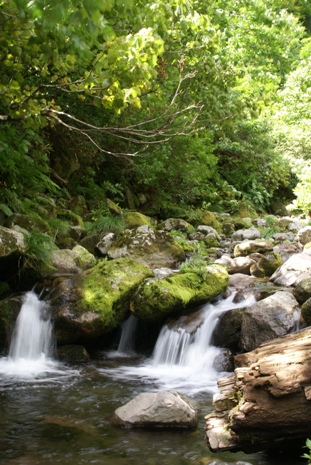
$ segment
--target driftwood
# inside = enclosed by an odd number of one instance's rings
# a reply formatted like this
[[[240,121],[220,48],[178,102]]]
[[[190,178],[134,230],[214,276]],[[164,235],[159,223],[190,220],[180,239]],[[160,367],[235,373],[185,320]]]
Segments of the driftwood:
[[[297,332],[266,342],[254,351],[236,356],[235,361],[236,368],[233,375],[222,379],[218,381],[219,393],[214,396],[214,412],[206,417],[206,437],[209,448],[215,452],[228,450],[249,452],[287,447],[300,442],[311,436],[311,326]]]

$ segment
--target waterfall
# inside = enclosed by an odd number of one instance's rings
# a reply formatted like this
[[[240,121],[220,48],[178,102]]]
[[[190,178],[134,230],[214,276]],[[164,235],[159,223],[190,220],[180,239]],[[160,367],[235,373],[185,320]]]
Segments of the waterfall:
[[[4,357],[0,359],[0,376],[1,386],[19,381],[31,382],[36,381],[55,381],[66,376],[70,376],[73,374],[68,370],[64,370],[57,361],[52,358],[54,346],[52,326],[49,309],[46,302],[40,300],[36,294],[32,291],[25,294],[23,303],[13,331],[8,357]]]
[[[139,321],[135,315],[131,314],[129,318],[122,323],[121,328],[121,335],[117,351],[120,354],[130,354],[134,352],[134,346],[137,326]]]
[[[33,361],[44,358],[48,358],[52,356],[53,341],[52,334],[52,325],[49,312],[44,301],[40,301],[37,295],[33,292],[28,292],[26,295],[14,328],[9,353],[9,358],[15,361],[21,359]]]
[[[151,358],[142,365],[134,367],[125,366],[112,370],[100,370],[114,377],[122,379],[126,378],[134,380],[140,379],[150,384],[155,384],[161,389],[171,389],[190,394],[204,391],[217,392],[217,380],[220,375],[215,362],[221,357],[222,349],[213,346],[211,342],[213,333],[221,314],[234,308],[247,307],[255,302],[254,296],[239,303],[233,303],[234,295],[228,298],[219,300],[216,304],[209,303],[196,312],[197,324],[193,323],[188,317],[182,316],[172,324],[164,326],[159,335]],[[188,319],[188,325],[184,322]]]

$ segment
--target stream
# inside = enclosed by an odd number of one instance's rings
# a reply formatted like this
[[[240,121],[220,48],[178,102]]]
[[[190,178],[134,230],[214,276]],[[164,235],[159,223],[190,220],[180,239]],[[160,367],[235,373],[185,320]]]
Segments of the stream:
[[[8,356],[0,358],[0,464],[10,465],[51,464],[70,465],[94,464],[111,465],[191,465],[206,465],[211,461],[231,463],[243,461],[256,465],[298,465],[306,463],[299,459],[274,459],[263,454],[225,453],[215,454],[209,451],[204,441],[204,416],[212,411],[212,395],[217,390],[216,381],[220,374],[213,363],[220,349],[210,346],[210,339],[219,315],[233,306],[232,301],[221,301],[215,305],[209,304],[200,309],[203,322],[199,328],[191,333],[185,331],[181,320],[162,329],[152,356],[148,359],[134,353],[134,337],[136,324],[133,319],[124,323],[118,350],[99,354],[95,361],[75,366],[67,366],[53,359],[53,341],[49,316],[43,303],[33,293],[28,293],[17,321]],[[119,429],[111,425],[110,418],[114,410],[142,392],[166,389],[179,390],[196,400],[200,406],[200,418],[198,428],[194,430],[171,430]]]

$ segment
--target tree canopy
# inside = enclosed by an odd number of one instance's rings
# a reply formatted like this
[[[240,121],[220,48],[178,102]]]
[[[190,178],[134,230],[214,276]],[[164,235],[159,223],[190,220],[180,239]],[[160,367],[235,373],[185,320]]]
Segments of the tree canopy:
[[[54,200],[80,195],[99,202],[108,195],[126,203],[126,192],[142,193],[151,199],[156,212],[163,211],[170,202],[191,208],[204,206],[216,209],[234,209],[239,200],[245,200],[260,210],[269,210],[274,200],[289,196],[299,172],[292,160],[309,159],[310,146],[308,140],[310,129],[308,108],[310,45],[309,39],[311,10],[309,2],[302,0],[228,0],[173,0],[169,2],[162,0],[8,0],[0,2],[0,146],[1,206],[8,213],[34,205],[31,193],[34,188],[43,197],[49,194]]]

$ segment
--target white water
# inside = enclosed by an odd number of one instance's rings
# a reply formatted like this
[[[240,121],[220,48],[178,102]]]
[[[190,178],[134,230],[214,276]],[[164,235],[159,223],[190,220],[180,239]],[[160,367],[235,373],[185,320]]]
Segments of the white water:
[[[171,328],[164,326],[161,331],[156,344],[152,357],[139,367],[123,367],[111,370],[101,370],[116,378],[137,380],[137,378],[147,383],[156,383],[159,389],[175,389],[190,394],[206,391],[211,392],[217,392],[217,379],[222,375],[215,366],[216,358],[221,355],[221,349],[211,346],[212,335],[221,314],[231,309],[250,306],[256,300],[252,297],[237,304],[233,303],[233,295],[225,300],[221,300],[215,304],[210,303],[202,308],[203,316],[203,322],[194,334],[189,334],[186,329],[177,323]]]
[[[122,323],[121,330],[121,335],[117,351],[120,354],[130,354],[134,352],[134,348],[136,332],[138,323],[138,319],[135,315],[131,314],[129,318]]]
[[[52,358],[53,346],[53,328],[49,312],[44,301],[40,301],[37,295],[33,292],[28,292],[25,297],[13,331],[8,357],[0,358],[0,371],[1,383],[15,379],[28,381],[33,380],[43,379],[48,376],[50,382],[55,377],[63,376],[64,372],[58,362]]]

